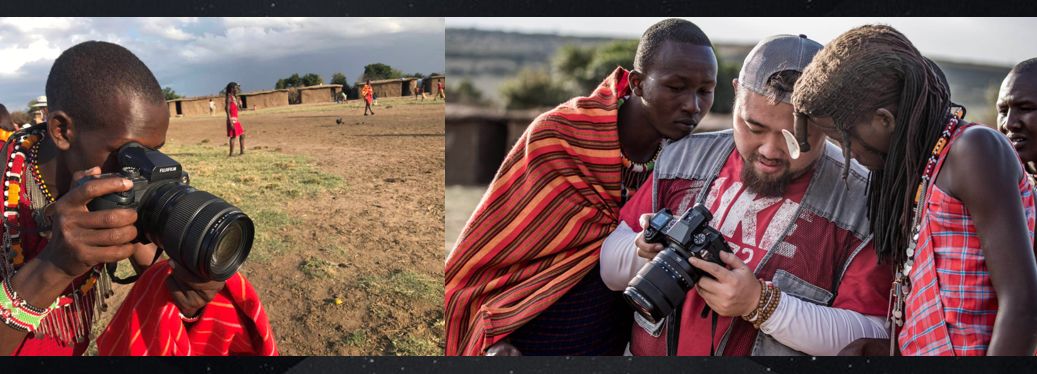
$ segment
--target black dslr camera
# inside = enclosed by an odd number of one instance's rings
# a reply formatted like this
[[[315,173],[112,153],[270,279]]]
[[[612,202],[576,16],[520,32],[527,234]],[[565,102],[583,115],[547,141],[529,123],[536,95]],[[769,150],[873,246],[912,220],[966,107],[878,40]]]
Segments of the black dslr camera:
[[[145,243],[152,242],[167,253],[171,259],[203,279],[218,281],[223,281],[232,276],[246,259],[251,249],[255,231],[252,220],[238,208],[211,194],[191,187],[187,176],[179,163],[159,151],[131,142],[120,148],[117,154],[120,171],[101,175],[94,178],[115,176],[128,179],[133,182],[133,188],[128,191],[101,196],[88,203],[88,210],[93,211],[121,208],[135,209],[139,215],[136,224],[139,233],[136,241]],[[83,179],[78,184],[84,183],[89,179]]]
[[[664,208],[654,215],[649,226],[644,232],[645,242],[665,244],[665,248],[649,263],[644,266],[631,281],[623,293],[625,299],[636,311],[651,322],[656,323],[673,312],[683,301],[688,290],[695,285],[701,276],[712,276],[694,267],[687,261],[691,257],[696,257],[704,260],[723,265],[719,256],[721,251],[731,252],[721,233],[707,225],[713,216],[704,205],[698,204],[675,220],[669,210]]]

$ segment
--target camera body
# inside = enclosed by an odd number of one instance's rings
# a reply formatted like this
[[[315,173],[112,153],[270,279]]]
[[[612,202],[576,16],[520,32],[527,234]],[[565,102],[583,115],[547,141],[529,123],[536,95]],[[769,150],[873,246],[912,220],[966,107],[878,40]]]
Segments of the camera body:
[[[721,233],[708,225],[713,216],[704,205],[698,204],[678,218],[674,218],[668,209],[663,209],[655,214],[644,232],[645,242],[663,244],[664,248],[654,259],[643,267],[631,281],[623,294],[628,303],[640,314],[654,324],[669,315],[683,302],[689,289],[693,287],[702,276],[712,277],[690,264],[688,260],[694,257],[724,266],[720,256],[721,251],[732,252]]]
[[[189,186],[189,177],[180,164],[162,152],[131,142],[120,148],[117,154],[119,172],[98,175],[92,178],[119,177],[132,181],[133,187],[128,191],[108,194],[94,199],[86,205],[90,211],[114,209],[135,209],[139,215],[136,224],[138,231],[136,242],[154,243],[168,254],[170,258],[202,279],[218,281],[224,281],[233,275],[248,256],[254,238],[255,228],[250,218],[238,208],[207,192]],[[86,178],[77,183],[82,184],[91,178]]]
[[[130,180],[133,184],[132,189],[124,192],[114,193],[98,197],[88,203],[88,210],[93,211],[122,208],[135,209],[140,213],[141,203],[146,201],[145,196],[159,186],[168,183],[178,183],[189,186],[189,178],[179,163],[159,151],[147,148],[136,143],[129,143],[118,151],[117,156],[121,171],[99,175],[94,178],[118,177]],[[147,240],[141,230],[139,240]],[[142,221],[138,218],[138,229],[142,228]],[[85,183],[84,179],[79,184]]]

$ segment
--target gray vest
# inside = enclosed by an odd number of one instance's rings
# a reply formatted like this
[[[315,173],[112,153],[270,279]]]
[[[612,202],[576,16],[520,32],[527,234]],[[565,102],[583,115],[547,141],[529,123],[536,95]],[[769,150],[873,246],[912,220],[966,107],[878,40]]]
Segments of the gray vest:
[[[867,217],[867,206],[865,194],[869,172],[853,160],[848,177],[844,181],[842,174],[844,159],[841,149],[826,141],[821,150],[826,153],[817,161],[808,187],[795,216],[799,217],[806,210],[814,216],[822,218],[838,228],[849,232],[860,241],[843,263],[839,274],[833,274],[834,281],[833,286],[812,284],[789,272],[779,269],[773,274],[772,282],[786,294],[820,305],[830,306],[834,300],[835,292],[843,274],[853,259],[871,240],[870,226]],[[695,199],[697,203],[703,202],[720,170],[734,149],[734,141],[731,130],[695,134],[670,144],[663,149],[654,171],[653,202],[653,211],[660,209],[659,192],[659,181],[669,179],[683,179],[702,184]],[[757,333],[751,355],[775,356],[786,355],[803,355],[765,334]],[[652,335],[659,336],[663,324],[652,325],[636,315],[639,325]],[[779,240],[769,250],[754,271],[759,272],[767,263],[783,241]],[[731,332],[729,327],[716,351],[723,352]],[[786,226],[783,237],[788,235],[790,228]],[[795,225],[798,219],[793,219],[789,226]]]

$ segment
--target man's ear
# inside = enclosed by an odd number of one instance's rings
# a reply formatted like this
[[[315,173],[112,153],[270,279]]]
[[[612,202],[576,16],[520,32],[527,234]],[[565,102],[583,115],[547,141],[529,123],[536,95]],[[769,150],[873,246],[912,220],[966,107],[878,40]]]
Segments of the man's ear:
[[[884,108],[878,108],[873,118],[873,124],[877,125],[887,134],[892,134],[894,130],[896,125],[895,116],[888,110]]]
[[[643,90],[642,86],[644,78],[643,73],[637,70],[631,70],[628,77],[629,83],[631,89],[633,94],[639,97],[643,97]]]
[[[68,150],[76,135],[74,122],[72,118],[62,111],[57,111],[51,113],[47,122],[47,132],[50,137],[59,150],[64,151]]]

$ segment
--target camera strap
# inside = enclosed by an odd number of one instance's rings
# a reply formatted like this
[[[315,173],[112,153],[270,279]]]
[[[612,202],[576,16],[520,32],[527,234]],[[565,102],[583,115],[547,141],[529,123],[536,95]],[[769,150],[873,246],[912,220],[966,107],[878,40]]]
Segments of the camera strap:
[[[108,273],[111,280],[116,283],[124,285],[134,283],[138,279],[140,275],[139,273],[125,278],[120,278],[115,275],[117,268],[117,263],[105,263],[105,269]],[[163,251],[161,247],[157,247],[155,255],[149,266],[154,264],[161,256]]]
[[[675,311],[667,320],[667,356],[676,356],[677,352],[677,348],[679,343],[680,323],[683,302],[675,306]]]
[[[716,312],[710,310],[711,318],[710,342],[710,356],[716,356],[716,347],[714,342],[716,329],[718,320],[718,316]]]

